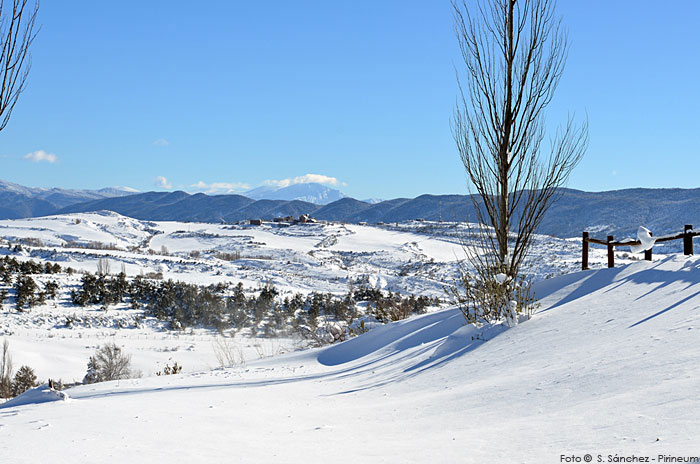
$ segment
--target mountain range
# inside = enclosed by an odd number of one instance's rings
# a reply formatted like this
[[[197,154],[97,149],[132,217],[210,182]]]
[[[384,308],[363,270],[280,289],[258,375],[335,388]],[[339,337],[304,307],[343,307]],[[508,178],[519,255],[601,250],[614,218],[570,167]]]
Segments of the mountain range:
[[[28,217],[57,214],[107,210],[138,219],[215,222],[234,222],[250,219],[267,219],[308,214],[322,220],[351,222],[388,223],[416,219],[435,221],[474,221],[472,201],[468,195],[422,195],[415,198],[400,198],[372,203],[344,197],[323,205],[301,200],[267,199],[257,200],[246,196],[230,194],[222,195],[190,194],[182,191],[134,193],[119,189],[96,190],[28,189],[5,182],[0,182],[0,219]],[[591,236],[604,239],[606,235],[615,235],[618,239],[634,235],[639,225],[644,225],[658,235],[682,230],[685,223],[700,226],[700,189],[647,189],[640,188],[601,192],[587,192],[571,189],[562,189],[560,197],[552,205],[546,214],[538,232],[559,237],[577,237],[585,230],[591,232]]]
[[[13,183],[0,180],[0,218],[11,219],[55,214],[60,209],[74,204],[120,196],[131,195],[138,192],[133,189],[118,187],[95,190],[80,190],[53,188],[32,188]]]

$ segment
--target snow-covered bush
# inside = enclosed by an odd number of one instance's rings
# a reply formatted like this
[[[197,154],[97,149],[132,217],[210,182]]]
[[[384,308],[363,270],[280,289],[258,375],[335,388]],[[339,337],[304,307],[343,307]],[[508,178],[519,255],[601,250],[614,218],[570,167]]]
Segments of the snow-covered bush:
[[[87,372],[82,383],[93,383],[132,378],[138,376],[132,371],[131,364],[131,356],[123,353],[121,348],[113,343],[109,343],[97,349],[94,355],[89,358]]]
[[[372,316],[364,316],[355,320],[349,325],[347,329],[350,336],[358,336],[368,332],[377,326],[382,324]]]
[[[156,376],[173,375],[181,373],[182,369],[182,366],[180,365],[175,361],[171,367],[167,362],[166,364],[162,371],[160,371],[156,372]]]
[[[414,314],[420,314],[426,311],[424,309],[432,303],[430,299],[424,296],[415,297],[414,294],[405,299],[399,295],[393,295],[390,291],[387,297],[380,296],[372,301],[373,305],[371,312],[378,321],[383,322],[392,322],[405,319]]]
[[[513,325],[517,323],[519,315],[531,315],[537,304],[532,293],[530,281],[521,276],[513,278],[495,270],[489,270],[481,269],[481,272],[472,273],[463,270],[460,277],[454,285],[446,289],[460,309],[468,323],[475,324],[504,321],[509,325]]]

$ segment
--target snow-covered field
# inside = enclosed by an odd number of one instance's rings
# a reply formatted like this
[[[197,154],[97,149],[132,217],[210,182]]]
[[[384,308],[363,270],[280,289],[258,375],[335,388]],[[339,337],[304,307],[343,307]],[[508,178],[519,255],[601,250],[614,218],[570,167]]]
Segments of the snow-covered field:
[[[457,260],[464,257],[461,238],[467,234],[466,228],[451,223],[413,222],[377,226],[345,224],[301,224],[288,227],[140,221],[109,212],[0,221],[0,238],[13,244],[32,243],[16,253],[0,241],[0,254],[15,256],[19,259],[56,263],[79,271],[96,272],[99,259],[106,259],[113,274],[124,269],[129,276],[161,272],[165,278],[201,284],[242,282],[246,288],[254,289],[265,283],[272,283],[285,294],[319,292],[346,293],[350,285],[367,285],[406,294],[446,297],[443,287],[457,276]],[[114,341],[131,354],[134,363],[144,376],[151,376],[169,362],[178,361],[187,373],[219,366],[216,352],[222,338],[218,333],[203,329],[168,331],[166,325],[152,318],[143,319],[143,312],[130,310],[127,304],[112,306],[106,312],[98,306],[82,308],[71,304],[68,290],[78,287],[81,276],[77,274],[40,276],[38,281],[58,280],[65,291],[56,299],[22,313],[15,312],[9,299],[0,311],[0,335],[10,340],[15,366],[32,365],[40,379],[55,378],[69,382],[82,379],[88,358],[103,342]],[[535,278],[539,279],[577,270],[580,265],[580,241],[537,236],[531,268]],[[227,334],[227,341],[244,362],[300,348],[299,340],[285,338],[263,339]],[[604,250],[593,249],[590,263],[601,266],[605,259]],[[77,319],[78,323],[67,327],[67,317]],[[621,252],[617,261],[626,261]]]
[[[603,269],[604,250],[593,249],[589,260],[598,270],[579,272],[580,240],[537,236],[531,267],[541,305],[532,319],[512,328],[466,326],[460,311],[450,306],[379,327],[343,343],[302,351],[298,338],[260,338],[199,328],[173,332],[152,317],[135,323],[143,314],[120,305],[107,309],[73,307],[66,293],[20,314],[6,301],[0,314],[0,334],[9,341],[15,367],[32,365],[40,379],[81,380],[95,347],[111,340],[124,348],[144,378],[68,388],[69,400],[37,404],[52,393],[36,391],[0,408],[0,454],[3,462],[31,462],[48,458],[56,462],[427,462],[562,462],[561,455],[607,459],[609,455],[698,455],[700,430],[697,332],[700,328],[700,258],[656,255],[653,262],[636,261],[626,252],[617,253],[615,269]],[[0,222],[0,253],[94,273],[99,259],[107,259],[114,274],[124,268],[129,276],[162,272],[164,277],[196,283],[241,282],[250,289],[269,281],[286,292],[345,292],[353,282],[402,293],[444,297],[442,286],[454,279],[463,250],[455,224],[416,222],[382,225],[316,224],[276,227],[140,221],[105,212]],[[184,374],[156,378],[155,372],[175,361],[184,366]],[[57,278],[66,289],[78,283],[81,275],[55,274],[37,279]],[[236,360],[235,368],[218,367],[223,343]],[[84,322],[66,326],[66,315]],[[21,252],[13,247],[24,240]]]
[[[280,287],[296,291],[346,292],[350,281],[369,281],[382,288],[407,294],[443,295],[443,285],[454,278],[457,267],[455,263],[464,257],[461,238],[468,235],[467,226],[448,222],[412,222],[382,225],[364,225],[333,223],[301,224],[284,227],[269,222],[261,226],[141,221],[109,212],[100,212],[0,221],[0,237],[15,243],[30,240],[41,246],[28,247],[25,257],[58,263],[95,273],[98,258],[107,257],[113,273],[120,272],[122,264],[128,275],[162,271],[165,278],[199,283],[242,282],[253,285],[268,281]],[[566,240],[548,236],[536,236],[534,254],[529,264],[529,270],[536,280],[576,270],[580,265],[580,238]],[[594,265],[604,263],[604,250],[592,249],[590,262]],[[627,253],[619,253],[617,261],[626,262]],[[95,250],[95,246],[114,249]],[[238,258],[231,262],[229,254]]]
[[[608,456],[696,456],[700,451],[698,348],[697,333],[700,328],[700,258],[671,256],[650,263],[642,261],[614,269],[579,272],[543,281],[535,287],[543,305],[533,318],[509,330],[500,325],[478,329],[466,325],[457,309],[449,309],[392,323],[341,344],[269,358],[229,369],[90,385],[67,390],[70,400],[0,408],[0,455],[9,462],[33,462],[49,458],[55,462],[405,462],[562,462],[561,455],[583,457],[586,452],[609,463]]]

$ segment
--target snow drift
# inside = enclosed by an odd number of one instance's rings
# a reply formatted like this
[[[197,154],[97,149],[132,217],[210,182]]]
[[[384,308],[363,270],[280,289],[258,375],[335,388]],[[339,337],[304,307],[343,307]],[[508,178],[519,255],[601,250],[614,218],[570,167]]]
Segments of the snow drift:
[[[18,396],[4,403],[0,404],[0,409],[5,408],[50,402],[59,401],[66,401],[70,398],[67,393],[50,388],[48,384],[43,384],[43,385],[30,389]]]

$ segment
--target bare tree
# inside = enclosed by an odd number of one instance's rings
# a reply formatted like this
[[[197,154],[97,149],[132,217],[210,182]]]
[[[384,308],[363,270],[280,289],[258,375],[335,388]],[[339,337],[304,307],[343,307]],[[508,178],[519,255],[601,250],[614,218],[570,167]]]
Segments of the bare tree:
[[[12,359],[9,352],[9,341],[5,338],[3,341],[2,350],[0,354],[0,398],[9,398],[13,395],[11,393],[12,379],[12,372],[13,370]]]
[[[30,46],[36,36],[35,24],[39,6],[38,0],[32,7],[28,6],[30,0],[12,0],[11,9],[5,0],[0,0],[0,38],[2,49],[0,56],[0,132],[4,129],[8,123],[13,109],[20,94],[24,89],[31,64]]]
[[[140,376],[131,369],[131,356],[122,352],[122,349],[113,343],[106,343],[105,345],[97,349],[94,356],[89,357],[87,373],[83,380],[83,383],[92,383],[132,378]]]
[[[106,258],[98,258],[97,267],[97,274],[101,276],[102,276],[110,274],[110,264],[108,259]]]
[[[482,225],[477,234],[484,253],[476,256],[478,272],[502,273],[512,278],[517,277],[531,244],[532,236],[557,193],[585,152],[588,140],[587,120],[577,126],[571,117],[549,142],[548,151],[544,146],[545,130],[544,111],[554,95],[565,65],[568,47],[567,36],[554,12],[556,0],[470,0],[468,5],[466,0],[452,3],[456,30],[465,71],[457,73],[460,92],[452,123],[452,132],[469,181],[477,221]]]

